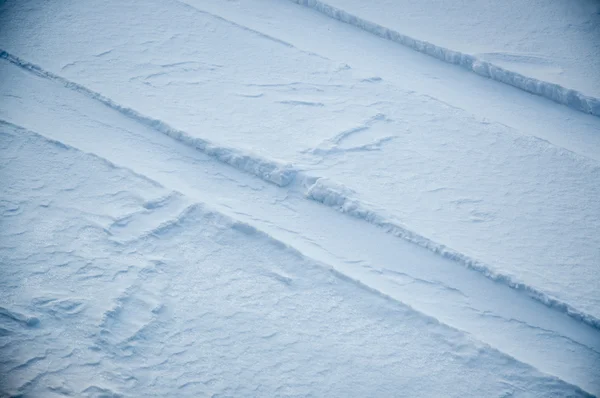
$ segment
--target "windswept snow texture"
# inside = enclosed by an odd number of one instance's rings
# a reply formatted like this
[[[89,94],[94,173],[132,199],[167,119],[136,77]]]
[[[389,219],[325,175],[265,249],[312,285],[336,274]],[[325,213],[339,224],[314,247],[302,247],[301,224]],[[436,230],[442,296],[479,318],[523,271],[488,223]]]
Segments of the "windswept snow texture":
[[[176,195],[153,182],[94,157],[10,125],[2,125],[2,303],[2,384],[8,393],[34,396],[65,395],[115,396],[121,394],[140,396],[194,395],[241,396],[311,395],[316,396],[391,396],[400,391],[412,396],[487,396],[518,395],[522,390],[535,396],[584,394],[575,388],[541,373],[413,310],[370,293],[248,225],[234,221],[196,202],[179,211],[159,211]],[[134,239],[124,245],[115,230],[131,229]],[[145,215],[152,217],[147,229],[139,228],[134,221]],[[446,386],[456,383],[451,393]]]
[[[165,396],[262,397],[285,396],[564,397],[600,395],[600,122],[598,66],[598,9],[594,3],[581,0],[566,13],[565,2],[462,3],[393,1],[184,0],[80,1],[43,2],[24,0],[0,5],[0,396]],[[477,75],[451,64],[465,64]]]

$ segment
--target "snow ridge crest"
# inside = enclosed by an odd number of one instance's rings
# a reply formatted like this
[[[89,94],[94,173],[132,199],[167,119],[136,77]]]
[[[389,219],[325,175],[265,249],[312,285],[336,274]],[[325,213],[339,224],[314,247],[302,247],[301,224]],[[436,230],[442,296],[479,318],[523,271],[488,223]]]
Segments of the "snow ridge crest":
[[[262,157],[258,155],[215,144],[172,127],[163,121],[146,116],[133,109],[119,104],[103,95],[21,59],[5,51],[0,50],[0,59],[4,59],[27,71],[44,78],[52,80],[99,102],[129,118],[158,131],[185,145],[196,149],[239,170],[253,175],[265,181],[273,184],[302,192],[306,198],[372,224],[395,236],[406,240],[478,272],[493,280],[523,292],[537,301],[566,314],[600,331],[600,319],[577,309],[568,304],[516,279],[512,276],[501,273],[490,266],[412,231],[378,209],[360,200],[355,192],[341,184],[322,177],[310,175],[290,164]]]
[[[567,88],[557,84],[544,81],[509,70],[478,58],[472,55],[456,51],[405,35],[399,32],[364,19],[319,0],[289,0],[295,3],[313,9],[331,18],[351,25],[370,33],[402,45],[445,62],[456,65],[482,76],[517,88],[532,94],[546,98],[575,110],[596,116],[600,116],[600,98],[588,96],[576,90]]]
[[[308,181],[312,182],[305,194],[307,198],[333,208],[341,212],[370,223],[397,237],[401,238],[424,248],[436,254],[481,273],[488,278],[522,292],[549,307],[564,313],[596,329],[600,329],[600,319],[579,310],[569,304],[547,294],[529,285],[519,281],[512,276],[501,273],[488,265],[412,231],[390,217],[357,199],[353,191],[340,184],[325,178],[313,178],[307,177]]]
[[[296,172],[293,166],[276,160],[267,159],[255,154],[228,147],[215,144],[202,138],[196,137],[175,128],[160,120],[146,116],[133,109],[117,103],[99,93],[77,83],[68,80],[51,72],[45,70],[39,66],[21,59],[3,50],[0,50],[0,59],[4,59],[34,74],[57,82],[88,97],[98,101],[129,118],[133,119],[182,143],[198,150],[220,161],[228,164],[240,170],[254,175],[266,181],[282,187],[286,186],[294,180]]]

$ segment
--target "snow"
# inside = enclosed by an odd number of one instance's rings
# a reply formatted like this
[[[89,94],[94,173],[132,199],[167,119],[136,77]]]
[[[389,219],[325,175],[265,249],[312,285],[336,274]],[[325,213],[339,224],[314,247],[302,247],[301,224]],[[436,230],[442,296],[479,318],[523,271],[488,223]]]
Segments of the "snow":
[[[1,170],[0,287],[1,391],[10,395],[75,396],[308,396],[450,396],[570,396],[600,393],[600,307],[598,262],[600,242],[600,124],[598,118],[465,71],[289,1],[201,2],[189,0],[94,4],[80,1],[3,3],[0,16]],[[460,43],[462,29],[448,42],[434,41],[437,27],[420,34],[372,9],[350,1],[333,4],[364,19],[469,54],[488,50],[485,45],[509,46],[484,35],[469,49]],[[577,88],[574,80],[546,81]],[[392,18],[399,11],[387,3]]]
[[[107,396],[117,395],[162,396],[171,394],[264,395],[389,395],[401,390],[411,395],[445,395],[448,383],[459,383],[452,396],[510,394],[521,389],[540,396],[549,391],[563,395],[582,394],[580,390],[549,377],[403,305],[383,299],[350,282],[246,224],[235,221],[197,202],[165,224],[157,214],[154,227],[125,246],[115,240],[110,230],[172,195],[165,188],[106,162],[30,132],[6,124],[2,126],[4,196],[13,198],[3,206],[3,262],[15,268],[3,281],[3,303],[13,303],[10,310],[3,309],[3,349],[7,355],[3,374],[12,376],[2,381],[10,393]],[[38,319],[26,314],[31,310],[40,315]],[[72,202],[86,209],[69,206]]]
[[[600,67],[600,45],[596,39],[600,33],[600,6],[595,0],[584,0],[575,2],[561,1],[534,1],[526,2],[515,0],[500,3],[492,1],[462,2],[450,4],[437,0],[395,2],[390,0],[378,0],[367,3],[355,0],[291,0],[296,3],[312,8],[331,17],[412,48],[447,62],[462,66],[476,73],[552,99],[576,109],[599,115],[600,80],[597,71]]]
[[[255,175],[260,178],[282,186],[289,184],[294,177],[294,171],[290,165],[286,165],[276,161],[261,158],[256,155],[244,153],[231,148],[217,146],[201,138],[193,137],[182,131],[174,129],[162,121],[145,116],[130,108],[122,106],[94,91],[44,70],[38,66],[25,61],[2,50],[0,57],[22,68],[33,72],[42,77],[57,81],[62,84],[100,102],[105,105],[114,109],[173,138],[210,155],[223,162]]]

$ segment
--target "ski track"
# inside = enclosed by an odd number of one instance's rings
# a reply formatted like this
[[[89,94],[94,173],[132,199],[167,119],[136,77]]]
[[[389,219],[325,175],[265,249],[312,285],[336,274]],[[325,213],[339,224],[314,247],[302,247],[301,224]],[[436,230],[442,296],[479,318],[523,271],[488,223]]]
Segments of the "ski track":
[[[182,214],[182,216],[177,218],[168,220],[160,225],[162,217],[156,218],[156,223],[157,227],[153,229],[144,231],[144,234],[137,239],[129,242],[140,241],[150,238],[154,236],[163,236],[169,228],[173,228],[174,226],[181,225],[182,220],[186,218],[189,213],[188,211],[187,214]],[[143,209],[150,209],[155,208],[159,210],[163,206],[167,205],[175,198],[179,197],[179,195],[175,193],[167,195],[160,195],[159,197],[144,201],[138,203],[142,208],[142,210],[132,214],[144,214],[145,212]],[[248,183],[240,184],[236,177],[232,178],[233,174],[230,176],[225,176],[222,172],[218,172],[215,176],[224,176],[218,178],[224,178],[231,183],[238,184],[245,189],[249,186]],[[110,232],[110,226],[115,224],[115,223],[119,224],[119,220],[128,219],[132,213],[126,212],[124,215],[116,217],[114,221],[107,223],[105,228]],[[101,116],[99,120],[106,120],[106,118],[110,119],[111,112],[115,112],[115,110],[111,108],[107,108],[101,112],[105,115]],[[182,143],[173,140],[173,144],[179,144],[180,148],[174,148],[179,154],[182,150],[182,148],[190,149],[190,151],[194,151],[194,149],[187,146],[183,143]],[[145,135],[154,133],[155,131],[145,126],[140,125],[141,133]],[[285,201],[289,194],[295,191],[294,185],[288,188],[290,191],[285,196],[276,201],[283,203],[285,205]],[[117,133],[126,133],[131,134],[117,125],[113,127]],[[248,214],[240,213],[241,216],[245,216],[251,218],[253,222],[262,222],[262,219],[257,219],[253,217]],[[110,128],[110,125],[99,121],[102,130],[106,128]],[[126,147],[132,143],[127,144],[127,142],[119,142],[118,147]],[[62,144],[59,137],[59,141],[54,141],[57,146],[65,147],[67,146]],[[77,100],[78,93],[74,92],[71,96],[73,98],[70,100]],[[133,120],[131,120],[132,126],[128,127],[130,128],[139,123]],[[169,185],[169,177],[167,180],[163,180],[163,184]],[[47,84],[49,88],[54,84],[51,80]],[[85,99],[91,103],[89,105],[93,104],[94,99]],[[216,163],[221,163],[219,162],[215,162],[209,157],[206,158],[211,162]],[[149,149],[153,151],[155,150],[154,143]],[[553,337],[557,337],[561,338],[566,337],[559,334]],[[594,350],[593,346],[595,343],[591,343],[592,345],[587,348]],[[67,108],[71,106],[67,104],[69,103],[64,103]],[[274,228],[279,229],[277,225],[272,225]],[[158,136],[163,136],[158,132],[156,132]],[[163,137],[168,141],[170,137]],[[81,120],[84,124],[87,123],[85,120]],[[145,177],[146,173],[139,175]],[[196,197],[202,199],[202,197],[198,197],[197,195],[193,195]],[[475,310],[479,313],[482,310]],[[159,162],[162,164],[167,164],[164,162]],[[273,187],[274,190],[280,189]],[[114,164],[109,161],[108,164]],[[190,177],[193,179],[193,175],[187,177]],[[375,290],[377,290],[381,292],[380,288]],[[127,118],[123,117],[124,121]],[[89,145],[85,147],[90,148]],[[118,154],[116,158],[119,159]],[[392,241],[388,243],[393,244]],[[508,319],[503,317],[502,317],[502,319]],[[239,213],[234,211],[235,214]],[[117,163],[121,163],[118,160]],[[61,134],[57,135],[60,137]],[[273,193],[271,191],[271,196]],[[536,325],[531,325],[534,327]],[[285,277],[282,278],[285,280]],[[92,144],[92,148],[94,147]],[[110,154],[110,150],[108,153]],[[187,156],[189,157],[189,153]],[[65,136],[68,137],[69,135]]]
[[[459,66],[478,75],[518,88],[528,93],[540,96],[578,111],[600,117],[600,99],[586,95],[576,90],[570,89],[557,84],[544,81],[512,71],[471,55],[449,49],[408,36],[357,16],[318,0],[288,0],[301,6],[307,7],[338,21],[348,24],[380,37],[402,45],[445,62]]]
[[[20,68],[43,78],[54,81],[68,88],[99,102],[123,115],[208,155],[215,159],[280,187],[292,186],[303,191],[307,199],[321,203],[353,217],[370,223],[393,235],[418,245],[446,258],[476,271],[495,281],[522,292],[549,307],[564,313],[600,331],[600,319],[579,310],[568,303],[559,300],[534,287],[523,283],[511,276],[503,274],[488,265],[411,231],[399,223],[392,220],[381,211],[373,209],[369,204],[363,203],[356,198],[356,194],[347,188],[330,180],[308,174],[290,164],[275,160],[268,159],[232,148],[224,147],[201,138],[194,137],[183,131],[175,129],[164,122],[142,114],[131,108],[117,103],[101,94],[46,70],[39,66],[28,62],[5,51],[0,49],[0,57]],[[333,138],[332,144],[336,144],[353,131],[346,131]],[[368,124],[383,118],[383,115],[376,115]]]
[[[217,145],[201,138],[193,137],[182,131],[174,129],[162,121],[143,115],[129,107],[125,107],[98,93],[78,84],[45,70],[41,67],[25,61],[0,49],[0,57],[16,65],[41,77],[56,81],[68,88],[80,92],[88,97],[96,100],[128,117],[135,119],[139,122],[188,145],[238,169],[253,174],[266,181],[283,187],[287,185],[294,179],[295,171],[292,166],[278,161],[264,159],[255,154],[243,153],[235,149]]]
[[[96,344],[91,350],[109,354],[107,361],[126,360],[133,355],[141,353],[138,340],[144,341],[144,333],[151,333],[151,329],[160,323],[160,318],[164,308],[162,296],[167,292],[169,286],[151,281],[161,272],[162,260],[152,260],[150,264],[139,269],[123,290],[112,300],[108,309],[102,313],[101,322],[97,325]],[[127,241],[126,247],[137,246],[147,243],[149,237],[161,237],[175,233],[177,229],[186,229],[195,224],[197,215],[222,228],[236,231],[306,263],[313,265],[329,273],[339,280],[349,283],[421,318],[434,328],[448,328],[437,319],[418,312],[387,294],[341,272],[324,263],[306,255],[292,246],[249,224],[232,218],[202,203],[191,203],[179,215],[172,217],[150,229],[142,231],[135,227],[131,233],[137,238]],[[37,306],[58,309],[57,315],[65,314],[69,317],[80,312],[83,304],[75,299],[60,300],[40,298],[34,301]],[[5,121],[0,121],[3,126],[13,129],[23,137],[30,136],[55,146],[60,150],[81,153],[79,149]],[[157,210],[181,199],[183,195],[176,191],[171,191],[168,195],[143,202],[143,207],[150,210]],[[143,177],[144,181],[157,188],[169,191],[158,182],[138,174],[91,153],[84,153],[90,158],[105,165],[112,170],[122,170],[136,177]],[[14,320],[28,327],[35,327],[40,323],[36,317],[26,315],[0,307],[0,315]],[[16,389],[16,393],[21,393],[36,385],[41,379],[68,369],[70,365],[66,367],[42,371]],[[85,395],[116,396],[118,388],[99,385],[90,385],[81,391]],[[32,356],[7,371],[11,373],[21,369],[27,369],[38,362],[45,361],[51,352],[47,351],[44,355]],[[504,361],[519,364],[518,360],[504,353],[499,352],[493,347],[478,345],[476,350],[494,355],[503,355],[507,357]],[[293,283],[293,279],[273,270],[267,276],[289,286]],[[119,376],[125,384],[134,382],[135,378],[124,374]],[[71,395],[72,391],[63,387],[53,387],[49,389]],[[121,225],[120,220],[130,219],[131,215],[118,218],[113,224]],[[584,391],[577,389],[577,394],[588,396]],[[184,388],[191,383],[183,383],[179,388]],[[263,338],[272,338],[276,334],[269,334]],[[230,318],[235,317],[237,313],[233,313]],[[107,235],[112,235],[109,228]],[[65,357],[71,357],[72,352]]]

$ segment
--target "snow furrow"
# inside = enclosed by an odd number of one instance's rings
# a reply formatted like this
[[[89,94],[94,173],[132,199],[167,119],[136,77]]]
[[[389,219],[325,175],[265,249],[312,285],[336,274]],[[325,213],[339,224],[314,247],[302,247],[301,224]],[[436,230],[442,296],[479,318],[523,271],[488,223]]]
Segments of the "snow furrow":
[[[362,273],[357,273],[351,270],[346,269],[335,260],[327,256],[323,257],[319,253],[315,253],[297,242],[280,235],[276,229],[269,228],[262,222],[260,217],[242,217],[244,221],[238,219],[237,212],[230,212],[220,207],[210,214],[214,214],[210,221],[216,221],[218,225],[223,213],[232,220],[238,220],[231,225],[231,229],[238,231],[250,236],[256,236],[257,233],[262,234],[273,241],[271,242],[283,249],[289,254],[296,258],[309,259],[313,259],[329,268],[336,267],[332,271],[344,279],[348,278],[353,281],[358,281],[368,289],[380,296],[388,296],[395,302],[406,304],[414,308],[421,313],[426,314],[439,321],[440,323],[472,333],[472,331],[469,326],[453,324],[452,315],[449,318],[444,316],[444,310],[436,312],[432,312],[425,308],[421,308],[418,303],[413,303],[410,298],[396,295],[395,290],[406,290],[404,286],[400,285],[400,289],[390,290],[385,285],[381,285],[381,281],[366,274]],[[122,159],[125,157],[121,154],[112,152],[106,152],[90,153],[88,148],[85,153],[99,159],[107,164],[112,168],[131,170],[136,170],[146,176],[146,180],[154,181],[154,185],[158,184],[162,187],[168,187],[170,193],[166,194],[152,195],[152,199],[137,203],[142,208],[153,207],[170,201],[166,198],[173,197],[178,197],[181,195],[190,195],[189,198],[193,201],[200,201],[200,203],[206,203],[203,197],[194,194],[183,186],[171,185],[172,181],[168,175],[167,178],[161,178],[154,173],[141,170],[131,166],[131,163],[123,162],[129,167],[124,167],[120,160],[114,164],[108,159]],[[150,232],[138,237],[139,239],[129,240],[126,247],[132,247],[129,245],[140,245],[149,244],[155,239],[162,241],[168,241],[174,236],[191,227],[190,217],[198,211],[205,212],[210,211],[202,205],[193,205],[182,212],[180,215],[150,231]],[[493,347],[512,356],[537,368],[542,369],[539,362],[531,361],[531,356],[523,355],[523,351],[516,351],[506,350],[506,344],[493,340],[488,340],[482,335],[484,341]],[[310,203],[321,203],[317,201],[308,201],[304,202],[299,194],[303,189],[296,184],[292,184],[289,188],[278,188],[274,186],[269,187],[269,192],[280,191],[285,190],[304,204],[301,204],[304,215],[310,218],[310,211],[306,210],[314,207]],[[71,135],[67,132],[64,139],[52,134],[53,139],[49,139],[42,135],[43,138],[59,147],[79,152],[78,145],[73,145],[73,141],[69,138]],[[499,288],[505,291],[490,301],[509,302],[513,302],[510,297],[513,293],[522,297],[522,302],[529,301],[527,297],[509,289]],[[329,201],[328,203],[337,206],[343,205],[344,201],[343,197],[351,201],[353,196],[353,192],[338,185],[337,190],[339,194],[337,202]],[[469,293],[468,297],[462,297],[466,300],[474,300],[473,305],[478,306],[491,300],[477,295],[472,295]],[[585,348],[581,351],[589,350],[596,352],[593,338],[585,340],[583,338],[581,347]],[[558,320],[562,315],[557,313],[552,315],[552,310],[547,310],[544,307],[536,309],[545,315],[541,318],[552,318],[556,315]],[[571,382],[574,380],[560,371],[557,372],[552,369],[543,369],[543,371],[548,372]],[[426,279],[421,280],[425,283],[440,285],[437,278],[443,275],[437,276],[435,273]],[[289,278],[275,273],[270,276],[287,284],[291,283]],[[563,336],[571,336],[570,332],[555,332],[552,335],[552,341]],[[476,278],[475,280],[482,284],[482,287],[489,283],[491,284],[484,289],[495,288],[489,280]],[[492,310],[491,313],[501,317],[497,319],[509,319],[516,315],[511,313],[503,315],[499,314]],[[377,234],[375,230],[368,232],[371,227],[367,225],[362,226],[355,225],[360,228],[366,228],[361,234]],[[527,325],[531,320],[536,327],[540,327],[533,318],[526,317],[519,319]],[[447,273],[452,273],[458,271],[466,274],[471,273],[467,270],[459,270],[449,269],[446,271],[442,268],[438,270]],[[374,259],[372,259],[374,268],[370,268],[376,273],[379,266],[385,266]],[[488,309],[482,308],[476,309],[472,309],[481,316],[488,313]],[[580,325],[575,321],[573,321],[573,331],[581,330],[585,330],[586,326],[580,329]],[[212,186],[211,182],[200,179],[200,187]],[[551,321],[545,324],[547,328],[551,328],[558,321]],[[313,185],[318,181],[312,181],[307,177],[304,183]],[[141,131],[146,131],[146,135],[142,132],[142,137],[146,137],[149,129],[140,126]],[[398,259],[403,259],[402,249],[398,249],[399,254],[395,257]],[[444,289],[452,289],[455,285],[452,283],[445,285]],[[30,130],[22,128],[17,132],[21,132],[23,136]],[[405,243],[398,241],[397,247],[410,246]],[[103,116],[106,117],[114,110],[105,110]],[[455,268],[448,260],[444,265],[448,267]],[[251,176],[246,176],[238,175],[238,178],[251,179]],[[391,234],[389,244],[394,245],[394,239]],[[522,335],[518,333],[516,339],[522,338],[529,333]],[[332,236],[336,234],[329,231],[321,231]],[[330,210],[323,207],[320,211],[324,213]],[[92,137],[82,138],[86,140],[94,139]],[[218,163],[213,160],[208,160],[216,165]],[[218,195],[219,190],[214,190],[214,194]],[[325,185],[325,181],[321,181],[320,186]],[[193,173],[186,177],[194,178]],[[238,171],[230,170],[234,175]],[[557,324],[565,321],[570,322],[567,318]],[[399,262],[407,261],[411,262],[416,260],[405,260]],[[341,218],[349,220],[344,216],[339,216]],[[78,95],[74,95],[73,97],[74,101]],[[227,169],[225,165],[219,167]],[[576,360],[569,363],[578,363]],[[8,126],[14,127],[14,125],[6,124]],[[103,133],[100,137],[106,137]],[[315,195],[315,189],[311,192]],[[270,209],[272,213],[276,209]],[[344,240],[346,237],[339,237]],[[474,333],[477,337],[480,334]],[[186,174],[182,172],[182,177]],[[378,244],[382,244],[380,239]],[[575,341],[580,341],[576,337]],[[592,387],[591,391],[596,391]],[[162,165],[166,162],[160,162]],[[520,305],[512,304],[518,307]],[[130,214],[128,211],[125,215]],[[336,218],[335,214],[331,214]],[[407,278],[414,278],[410,276]],[[160,134],[155,135],[160,136]]]
[[[168,234],[178,228],[183,228],[195,214],[201,214],[203,218],[209,218],[222,227],[231,229],[269,244],[293,257],[310,262],[330,272],[339,279],[349,282],[388,301],[405,306],[407,305],[385,293],[339,271],[327,264],[311,257],[289,244],[249,223],[238,220],[212,208],[204,202],[194,202],[189,205],[174,218],[164,222],[134,240],[127,241],[126,245],[130,246],[152,236],[156,237]],[[82,152],[78,148],[47,137],[39,133],[0,119],[0,126],[4,125],[21,133],[36,137],[67,151]],[[125,291],[119,296],[115,305],[105,312],[102,322],[99,326],[104,329],[116,316],[122,309],[122,304],[132,295],[130,291]],[[0,307],[0,314],[28,325],[34,325],[39,322],[36,318],[23,315]],[[111,168],[124,170],[136,177],[140,176],[129,169],[119,166],[100,156],[92,153],[84,153],[96,160],[107,165]],[[164,188],[160,183],[144,175],[144,179],[159,187]],[[185,197],[182,193],[174,191],[167,197]],[[437,318],[422,314],[438,324],[442,324]],[[130,289],[139,289],[137,284]]]
[[[410,230],[356,199],[354,193],[346,187],[324,178],[318,178],[307,190],[306,197],[354,217],[378,226],[393,235],[418,245],[446,258],[479,272],[489,278],[526,294],[549,307],[565,313],[574,318],[600,331],[600,319],[581,311],[566,303],[548,295],[534,287],[521,282],[510,275],[506,275],[479,261],[429,239]]]
[[[0,56],[16,66],[39,76],[56,82],[101,103],[118,112],[124,116],[170,137],[185,145],[196,149],[221,162],[280,187],[288,187],[301,191],[306,198],[333,208],[341,212],[370,223],[397,237],[401,238],[480,273],[492,280],[524,293],[547,306],[572,317],[600,331],[600,319],[521,281],[515,277],[504,273],[491,266],[412,231],[389,217],[382,211],[373,209],[370,205],[361,202],[355,193],[343,185],[319,176],[311,175],[289,164],[242,152],[236,149],[217,146],[201,138],[194,137],[183,131],[175,129],[163,121],[146,116],[133,109],[118,103],[86,87],[45,70],[41,67],[21,59],[5,51],[0,51]]]
[[[563,396],[590,396],[579,388],[556,377],[546,375],[516,359],[402,303],[370,289],[344,274],[330,273],[328,264],[317,261],[258,228],[197,202],[193,209],[162,231],[162,236],[131,245],[129,255],[117,251],[124,267],[137,257],[151,258],[161,252],[165,262],[158,259],[148,266],[141,263],[129,277],[111,286],[93,283],[101,315],[99,319],[84,311],[60,326],[73,330],[48,337],[48,329],[37,329],[33,346],[45,348],[38,353],[29,352],[20,359],[18,368],[11,367],[11,394],[45,396],[43,390],[58,387],[63,380],[66,395],[135,395],[147,390],[162,395],[175,383],[186,386],[213,370],[227,384],[259,377],[243,373],[247,363],[259,368],[256,374],[266,374],[285,386],[289,377],[295,379],[306,374],[298,365],[339,366],[335,369],[353,365],[345,356],[358,358],[356,364],[376,373],[380,370],[393,380],[404,361],[419,360],[418,367],[449,378],[448,372],[476,373],[477,378],[485,377],[501,385],[505,379],[522,389]],[[84,165],[93,166],[104,160],[90,155],[82,156],[78,149],[26,130],[14,132],[30,147],[17,152],[21,160],[30,158],[37,148],[50,147],[43,155],[56,154],[54,175],[68,171],[74,155]],[[134,185],[136,177],[118,167],[99,167],[105,179],[120,177],[119,181]],[[334,337],[313,338],[323,327],[323,320]],[[48,283],[57,290],[73,288],[60,279]],[[86,374],[74,373],[74,368],[89,365],[94,367]],[[93,237],[94,244],[108,243],[106,234]],[[422,347],[414,356],[405,347],[412,344]],[[309,372],[308,377],[317,389],[322,383]],[[331,383],[345,384],[351,375],[341,379],[337,375]],[[88,223],[73,213],[80,229]],[[257,395],[272,396],[277,394],[239,393],[235,396]],[[113,290],[113,298],[102,297],[104,290]],[[359,316],[363,307],[376,315]],[[291,363],[292,369],[277,369],[285,362]],[[92,378],[98,374],[104,375],[100,385]],[[486,388],[475,394],[488,396],[492,393]],[[104,179],[94,179],[92,184],[102,186]],[[18,170],[22,163],[13,163],[11,172]],[[168,365],[171,373],[161,373],[164,364]],[[205,361],[220,352],[219,360]],[[260,259],[275,256],[271,264]],[[49,184],[44,191],[60,189]],[[251,260],[246,264],[237,260],[247,257]],[[339,349],[345,347],[353,351],[345,354]],[[64,220],[56,218],[53,225],[59,225]],[[287,317],[281,317],[278,311],[287,311]],[[56,350],[67,341],[66,350]],[[293,327],[305,322],[301,331]],[[73,372],[65,370],[72,364]]]
[[[53,139],[31,131],[24,127],[6,120],[0,119],[0,126],[7,126],[14,130],[24,132],[28,132],[32,134],[39,135],[52,144],[64,149],[82,152],[82,151],[70,145],[64,143],[58,140]],[[84,152],[89,155],[97,158],[111,167],[115,168],[119,167],[126,170],[134,175],[139,178],[153,185],[161,186],[153,180],[142,174],[136,172],[130,169],[118,166],[112,162],[93,153],[88,152]]]
[[[289,0],[294,3],[310,8],[331,18],[356,27],[370,33],[402,45],[445,62],[456,65],[482,76],[517,88],[529,93],[543,97],[578,111],[600,117],[600,99],[560,85],[544,81],[501,67],[472,55],[456,51],[408,36],[357,16],[318,0]]]
[[[266,39],[285,46],[292,48],[296,48],[292,44],[280,39],[275,37],[239,24],[235,22],[223,17],[198,8],[191,5],[183,1],[175,0],[178,4],[189,8],[194,11],[211,17],[226,23],[237,28],[250,32]]]
[[[296,172],[292,166],[279,161],[265,159],[255,154],[247,153],[228,147],[217,145],[205,139],[194,137],[180,130],[175,129],[162,121],[143,115],[128,107],[121,105],[102,95],[81,85],[45,70],[39,66],[23,60],[3,50],[0,50],[0,58],[5,59],[13,64],[42,77],[58,82],[68,88],[79,92],[93,99],[98,101],[122,114],[175,139],[195,148],[206,154],[245,172],[252,174],[266,181],[283,187],[289,184],[294,178]]]

